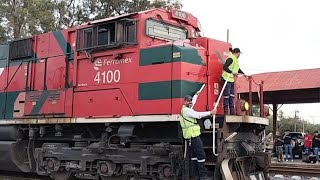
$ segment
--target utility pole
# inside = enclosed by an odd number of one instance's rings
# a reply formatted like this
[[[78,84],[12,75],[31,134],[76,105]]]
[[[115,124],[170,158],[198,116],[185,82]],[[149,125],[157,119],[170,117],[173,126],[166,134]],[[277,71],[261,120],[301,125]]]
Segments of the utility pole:
[[[298,119],[298,115],[299,111],[297,110],[295,110],[294,116],[294,120],[297,121]],[[296,121],[295,124],[295,132],[297,132],[296,125]],[[303,123],[303,133],[304,131],[304,122],[302,119]]]
[[[227,43],[229,43],[229,29],[227,29]]]
[[[299,111],[295,110],[295,113],[294,118],[297,119],[298,118],[297,113],[299,113]]]

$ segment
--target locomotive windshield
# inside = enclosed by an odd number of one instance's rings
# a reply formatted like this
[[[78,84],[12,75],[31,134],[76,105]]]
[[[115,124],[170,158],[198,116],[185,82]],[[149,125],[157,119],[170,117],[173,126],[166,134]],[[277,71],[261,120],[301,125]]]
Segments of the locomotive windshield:
[[[164,22],[158,21],[152,19],[148,19],[146,22],[146,34],[149,36],[161,39],[163,39],[171,41],[178,40],[182,40],[187,39],[187,30],[184,28],[171,25]]]

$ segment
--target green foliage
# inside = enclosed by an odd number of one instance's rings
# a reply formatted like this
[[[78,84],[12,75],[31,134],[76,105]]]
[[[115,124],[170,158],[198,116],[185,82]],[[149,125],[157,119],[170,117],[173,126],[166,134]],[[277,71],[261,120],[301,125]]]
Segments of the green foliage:
[[[160,0],[156,0],[152,1],[148,0],[84,0],[82,1],[84,9],[83,7],[84,16],[85,15],[87,16],[85,17],[90,17],[90,19],[98,19],[125,14],[128,13],[136,12],[145,10],[153,8],[167,8],[167,9],[171,7],[180,8],[182,7],[181,0],[166,0],[168,1]]]
[[[269,125],[266,129],[266,133],[269,134],[267,133],[272,133],[273,131],[273,116],[271,116],[267,119],[269,119]]]
[[[320,129],[320,124],[312,124],[309,122],[303,119],[298,115],[298,111],[296,111],[295,115],[292,117],[288,116],[284,116],[282,111],[279,111],[278,120],[278,124],[279,132],[284,134],[285,130],[301,132],[308,130],[312,133],[315,131],[319,131]]]
[[[252,106],[252,110],[253,116],[260,116],[260,105],[253,104]]]
[[[104,18],[134,12],[146,10],[152,8],[157,8],[162,7],[167,9],[171,7],[180,8],[182,7],[181,0],[104,0],[81,0],[83,1],[75,0],[0,0],[0,44],[10,40],[29,37],[33,35],[70,27],[87,22],[91,20]]]
[[[284,111],[279,110],[278,113],[277,122],[277,126],[280,133],[284,133],[287,130],[294,132],[295,131],[300,132],[304,132],[307,130],[308,130],[313,133],[315,131],[320,131],[320,124],[312,124],[309,122],[303,119],[299,116],[299,111],[296,110],[295,114],[292,116],[285,116],[283,112]],[[266,129],[266,133],[269,134],[267,133],[273,132],[273,116],[270,116],[269,119],[269,125]],[[254,117],[255,116],[259,116],[260,110],[260,109],[259,105],[253,105],[252,108]]]
[[[1,22],[0,20],[0,44],[5,43],[7,41],[8,37],[6,36],[6,32],[4,27],[2,27]]]
[[[54,3],[50,0],[1,0],[0,7],[1,26],[2,28],[0,32],[0,37],[7,39],[5,40],[17,39],[27,37],[32,35],[49,31],[54,30],[54,24],[55,20],[54,13]]]

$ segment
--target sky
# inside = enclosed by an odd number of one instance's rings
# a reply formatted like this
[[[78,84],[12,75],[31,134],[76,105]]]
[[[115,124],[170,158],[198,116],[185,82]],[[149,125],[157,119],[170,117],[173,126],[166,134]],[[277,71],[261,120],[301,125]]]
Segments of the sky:
[[[266,72],[283,71],[302,69],[320,68],[320,58],[319,54],[320,46],[320,0],[220,0],[183,0],[183,10],[193,14],[200,22],[204,36],[220,40],[226,41],[227,37],[227,29],[229,29],[229,41],[233,47],[239,47],[243,53],[239,59],[241,68],[247,75]],[[282,105],[281,109],[285,112],[285,115],[293,115],[296,109],[300,111],[299,115],[312,123],[320,123],[320,103],[315,104]]]

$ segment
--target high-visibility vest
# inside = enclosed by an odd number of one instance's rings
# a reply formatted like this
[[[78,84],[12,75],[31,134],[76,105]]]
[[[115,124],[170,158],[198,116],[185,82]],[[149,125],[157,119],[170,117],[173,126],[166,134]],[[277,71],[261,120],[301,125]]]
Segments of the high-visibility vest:
[[[228,68],[233,72],[231,73],[237,73],[239,71],[240,67],[239,68],[238,58],[231,53],[230,52],[229,58],[232,58],[233,62],[232,63]],[[228,80],[228,82],[234,82],[234,78],[233,74],[229,73],[225,71],[224,70],[222,76],[225,81]],[[229,75],[229,79],[228,77]]]
[[[181,112],[182,120],[181,118],[180,123],[182,130],[184,139],[190,139],[190,138],[199,136],[201,133],[199,124],[197,124],[197,120],[186,115],[186,111],[187,111],[189,107],[185,106],[183,106]]]

